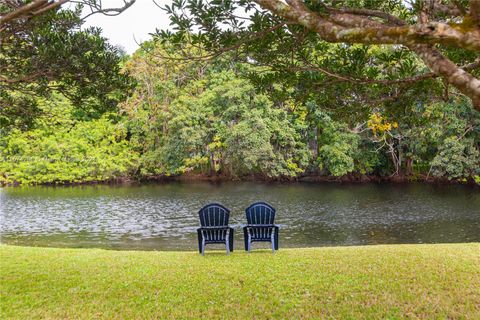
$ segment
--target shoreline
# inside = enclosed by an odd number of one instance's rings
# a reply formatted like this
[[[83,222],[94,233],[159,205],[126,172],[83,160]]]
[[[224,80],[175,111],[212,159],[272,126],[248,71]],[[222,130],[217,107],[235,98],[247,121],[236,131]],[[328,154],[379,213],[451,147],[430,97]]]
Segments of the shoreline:
[[[349,175],[338,177],[332,176],[312,175],[308,175],[292,178],[271,178],[260,176],[230,177],[219,175],[193,174],[173,176],[158,176],[138,177],[126,176],[103,180],[72,182],[61,182],[37,183],[25,185],[17,183],[9,183],[11,184],[0,183],[0,187],[18,187],[41,186],[71,186],[94,185],[134,185],[156,183],[161,184],[175,182],[207,182],[216,183],[239,182],[274,183],[284,184],[307,183],[357,184],[381,184],[385,183],[392,184],[407,184],[418,183],[432,185],[461,185],[474,188],[480,188],[480,184],[476,183],[472,178],[466,181],[453,180],[449,180],[445,178],[427,177],[425,175],[409,176],[402,175],[392,176],[387,176]]]
[[[40,245],[38,246],[32,245],[5,243],[0,243],[0,249],[5,248],[32,249],[44,250],[87,251],[100,251],[124,253],[151,253],[180,254],[192,254],[200,255],[196,247],[188,250],[171,250],[149,249],[126,248],[89,247],[49,246]],[[370,249],[386,247],[404,247],[427,246],[452,246],[465,245],[480,246],[480,242],[476,241],[470,242],[458,242],[404,243],[363,244],[339,245],[316,246],[294,247],[282,247],[275,253],[282,251],[300,251],[333,250],[350,250],[370,248]],[[225,249],[221,248],[208,248],[206,253],[221,254],[225,254]],[[258,252],[271,253],[271,248],[256,248],[251,252]],[[229,254],[246,254],[247,252],[242,248],[237,248]]]

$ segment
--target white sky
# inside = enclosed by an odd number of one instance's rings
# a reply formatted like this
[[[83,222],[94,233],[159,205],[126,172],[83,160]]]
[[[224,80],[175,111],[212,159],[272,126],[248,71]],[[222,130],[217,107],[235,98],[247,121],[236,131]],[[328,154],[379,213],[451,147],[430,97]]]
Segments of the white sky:
[[[169,20],[167,14],[155,5],[152,0],[137,0],[132,6],[118,16],[107,16],[100,14],[93,15],[87,18],[85,26],[96,26],[102,28],[102,32],[103,36],[109,39],[111,44],[115,45],[119,45],[125,49],[130,54],[134,52],[138,47],[137,43],[150,39],[149,33],[154,33],[156,28],[161,29],[167,29],[169,25]],[[104,7],[120,7],[123,1],[117,0],[103,0],[102,2]],[[170,0],[157,0],[156,2],[162,6],[172,1]]]

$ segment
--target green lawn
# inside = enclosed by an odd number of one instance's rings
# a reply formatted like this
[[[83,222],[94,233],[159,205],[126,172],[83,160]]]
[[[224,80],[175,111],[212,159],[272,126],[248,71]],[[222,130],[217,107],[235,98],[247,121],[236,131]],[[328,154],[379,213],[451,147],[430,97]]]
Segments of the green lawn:
[[[237,318],[241,319],[294,318],[395,319],[399,318],[444,319],[480,319],[480,244],[400,245],[304,249],[284,249],[274,254],[267,251],[258,251],[248,254],[236,251],[228,257],[222,252],[209,252],[203,257],[193,252],[157,252],[115,251],[92,249],[64,249],[0,246],[1,302],[1,318],[29,319],[34,318],[80,318],[84,319],[101,318],[127,319],[152,318]]]

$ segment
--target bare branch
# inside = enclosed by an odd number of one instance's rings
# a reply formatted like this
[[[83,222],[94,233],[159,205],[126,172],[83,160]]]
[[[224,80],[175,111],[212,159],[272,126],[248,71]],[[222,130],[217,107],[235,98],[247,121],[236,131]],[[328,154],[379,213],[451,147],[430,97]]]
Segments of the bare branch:
[[[461,4],[457,1],[453,1],[450,3],[446,3],[439,0],[425,0],[424,3],[425,10],[429,16],[434,17],[442,16],[453,17],[460,17],[465,15],[465,10]]]
[[[90,13],[81,19],[85,19],[94,14],[99,14],[97,13],[103,14],[109,16],[115,16],[120,14],[132,6],[136,1],[137,0],[123,0],[124,4],[122,7],[112,8],[103,8],[101,4],[91,3],[87,3],[87,5],[89,5],[91,9],[91,13]],[[78,1],[70,1],[72,2],[76,2]],[[82,3],[82,1],[78,2]]]

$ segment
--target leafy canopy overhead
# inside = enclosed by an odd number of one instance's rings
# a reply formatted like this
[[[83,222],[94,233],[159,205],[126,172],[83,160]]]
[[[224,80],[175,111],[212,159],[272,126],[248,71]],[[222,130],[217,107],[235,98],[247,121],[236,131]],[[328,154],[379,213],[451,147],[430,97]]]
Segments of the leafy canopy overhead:
[[[157,31],[159,37],[181,45],[187,37],[194,45],[201,45],[206,51],[203,56],[189,58],[208,59],[232,50],[236,58],[260,65],[267,65],[274,69],[292,72],[308,71],[321,73],[335,80],[365,85],[375,84],[400,87],[438,77],[471,99],[476,109],[480,110],[479,52],[480,48],[480,1],[458,1],[424,0],[411,1],[395,0],[306,1],[298,0],[239,0],[224,1],[218,0],[174,0],[171,5],[163,7],[169,13],[174,31]],[[349,76],[351,60],[344,61],[345,72],[330,69],[317,59],[313,51],[323,51],[323,42],[338,43],[345,47],[353,44],[374,45],[391,45],[391,51],[397,54],[397,66],[402,69],[415,57],[421,64],[410,72],[393,76],[387,68],[380,68],[379,74],[364,74],[362,78]],[[367,58],[365,62],[370,66],[383,64],[376,58]]]
[[[14,1],[1,2],[0,7],[0,123],[3,128],[13,126],[20,128],[28,127],[41,110],[37,105],[38,98],[47,97],[53,92],[60,92],[70,99],[84,117],[97,117],[104,112],[115,107],[132,86],[128,77],[120,73],[123,52],[111,45],[101,36],[100,29],[96,28],[79,29],[83,23],[81,4],[69,9],[59,7],[60,2],[44,1]]]

